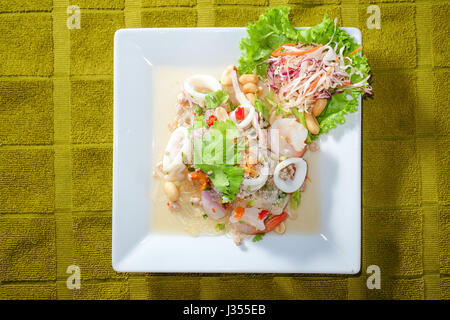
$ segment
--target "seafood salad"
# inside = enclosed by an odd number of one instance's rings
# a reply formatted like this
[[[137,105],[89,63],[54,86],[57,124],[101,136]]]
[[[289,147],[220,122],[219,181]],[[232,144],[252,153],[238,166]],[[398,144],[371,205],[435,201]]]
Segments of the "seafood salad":
[[[195,74],[184,80],[178,95],[173,121],[168,124],[171,133],[162,158],[155,169],[160,188],[164,191],[171,214],[180,217],[180,223],[201,225],[203,234],[226,234],[231,236],[238,246],[246,237],[258,241],[269,232],[284,233],[289,224],[288,218],[295,218],[294,212],[299,206],[302,193],[310,181],[308,177],[308,167],[316,165],[305,161],[304,156],[306,152],[320,152],[316,141],[319,136],[344,123],[346,114],[357,111],[359,96],[372,93],[369,83],[370,71],[366,58],[360,53],[362,48],[348,34],[326,15],[321,23],[309,29],[297,30],[289,23],[289,7],[270,8],[255,22],[249,24],[246,37],[240,42],[241,54],[236,65],[229,65],[219,78],[206,74]]]

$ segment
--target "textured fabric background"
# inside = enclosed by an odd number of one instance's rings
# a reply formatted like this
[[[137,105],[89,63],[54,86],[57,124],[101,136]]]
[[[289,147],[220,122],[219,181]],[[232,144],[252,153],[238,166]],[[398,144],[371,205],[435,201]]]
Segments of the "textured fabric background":
[[[0,0],[0,298],[5,299],[204,299],[378,299],[450,299],[450,264],[449,251],[450,229],[450,116],[449,112],[450,62],[449,29],[450,1],[436,0],[190,0]],[[306,26],[319,23],[324,13],[338,17],[341,25],[361,28],[365,52],[373,69],[374,97],[363,101],[363,229],[362,272],[356,276],[336,276],[187,274],[183,275],[139,274],[118,274],[111,269],[111,213],[113,94],[113,36],[116,29],[127,27],[163,27],[244,26],[264,11],[265,7],[289,3],[294,26]],[[81,290],[66,289],[66,269],[72,263],[81,267]],[[366,268],[373,263],[381,267],[381,290],[368,290]],[[69,30],[66,26],[68,4],[77,4],[81,9],[81,29]],[[381,30],[368,30],[366,9],[372,3],[381,8]]]

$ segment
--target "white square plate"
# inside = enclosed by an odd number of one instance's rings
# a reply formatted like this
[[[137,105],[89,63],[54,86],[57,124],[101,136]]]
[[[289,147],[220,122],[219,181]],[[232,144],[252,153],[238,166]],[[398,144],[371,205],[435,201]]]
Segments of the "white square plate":
[[[224,236],[208,237],[193,237],[187,234],[170,235],[153,232],[151,226],[152,144],[152,118],[157,116],[152,109],[154,85],[158,80],[155,76],[155,66],[183,67],[190,66],[206,68],[236,63],[240,54],[239,47],[240,39],[246,35],[246,28],[169,28],[165,29],[123,29],[116,32],[114,47],[114,126],[112,263],[114,270],[121,272],[245,272],[354,274],[360,271],[361,233],[361,99],[359,105],[359,111],[348,116],[345,124],[322,136],[318,142],[320,148],[313,166],[320,168],[316,176],[320,218],[319,229],[313,233],[287,233],[281,236],[269,234],[260,242],[245,241],[245,245],[237,247],[231,239]],[[357,42],[361,44],[361,32],[354,28],[344,28]]]

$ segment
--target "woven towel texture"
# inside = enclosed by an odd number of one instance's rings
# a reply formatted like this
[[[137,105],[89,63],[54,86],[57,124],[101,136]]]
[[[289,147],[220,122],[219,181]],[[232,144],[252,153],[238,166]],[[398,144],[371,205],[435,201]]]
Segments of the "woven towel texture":
[[[0,0],[0,299],[442,299],[450,299],[450,136],[449,92],[450,80],[449,23],[450,1],[444,0],[104,0],[80,0],[76,3],[81,9],[81,28],[69,30],[66,25],[68,0]],[[245,26],[268,7],[282,4],[290,5],[292,23],[301,27],[319,23],[325,12],[339,20],[340,25],[361,28],[365,53],[373,70],[374,96],[363,101],[363,167],[362,268],[360,274],[353,276],[254,274],[136,274],[116,273],[111,266],[112,156],[113,111],[113,35],[116,30],[125,27],[208,27]],[[68,265],[78,265],[81,271],[81,289],[69,290],[66,285]],[[367,268],[378,264],[382,273],[381,290],[367,288]],[[381,13],[381,29],[368,29],[368,5],[377,5]]]

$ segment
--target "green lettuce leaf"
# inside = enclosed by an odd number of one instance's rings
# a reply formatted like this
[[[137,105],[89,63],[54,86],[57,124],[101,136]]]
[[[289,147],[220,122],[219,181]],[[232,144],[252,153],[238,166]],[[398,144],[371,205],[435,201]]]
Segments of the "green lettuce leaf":
[[[320,133],[327,133],[338,125],[345,123],[345,115],[349,113],[353,113],[357,111],[358,107],[358,93],[349,93],[345,91],[342,93],[336,94],[329,100],[327,105],[325,109],[322,113],[317,119],[320,125]],[[313,135],[312,139],[316,139],[318,135]]]
[[[270,56],[271,52],[280,46],[292,40],[290,36],[298,34],[289,21],[289,7],[282,7],[267,9],[265,13],[261,15],[257,21],[249,24],[247,29],[248,37],[242,39],[240,44],[241,54],[238,70],[241,74],[252,73],[256,67],[259,75],[267,76],[267,64],[263,62]],[[261,67],[262,63],[266,66]]]
[[[229,94],[225,91],[219,90],[214,92],[213,92],[206,95],[205,100],[205,107],[208,109],[213,109],[227,102],[229,98]]]
[[[281,7],[267,9],[265,13],[261,15],[257,21],[249,24],[247,37],[243,38],[240,44],[241,52],[238,71],[242,73],[250,73],[254,72],[263,77],[267,77],[268,64],[264,62],[269,58],[273,50],[286,43],[304,43],[327,44],[331,39],[338,44],[337,52],[345,45],[344,55],[349,54],[359,47],[353,38],[344,30],[336,26],[326,13],[320,24],[304,30],[297,30],[290,24],[289,17],[290,7],[281,6]],[[321,133],[326,133],[331,129],[345,122],[345,115],[357,111],[359,93],[347,90],[342,93],[332,95],[325,110],[317,119],[320,125],[320,131],[318,135],[309,135],[307,140],[315,140]],[[361,74],[353,74],[351,81],[355,84],[367,77],[371,71],[366,57],[359,54],[352,55],[352,67]],[[265,99],[276,108],[277,114],[287,114],[285,110]],[[294,113],[302,123],[302,115]]]

